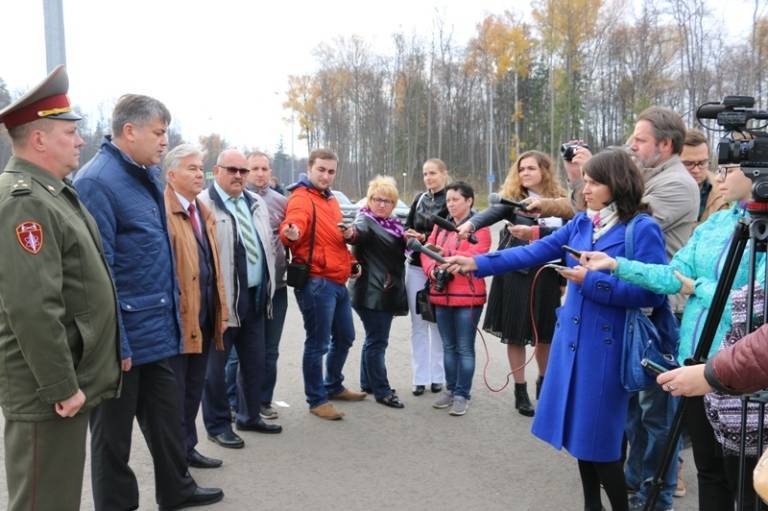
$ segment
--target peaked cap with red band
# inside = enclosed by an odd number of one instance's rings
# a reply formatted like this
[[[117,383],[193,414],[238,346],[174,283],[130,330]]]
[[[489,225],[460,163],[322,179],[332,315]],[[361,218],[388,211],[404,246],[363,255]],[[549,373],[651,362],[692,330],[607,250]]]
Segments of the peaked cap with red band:
[[[0,123],[4,123],[6,128],[10,129],[42,118],[61,120],[78,120],[82,118],[73,112],[66,94],[68,90],[68,77],[64,65],[59,65],[37,86],[11,104],[0,111]]]

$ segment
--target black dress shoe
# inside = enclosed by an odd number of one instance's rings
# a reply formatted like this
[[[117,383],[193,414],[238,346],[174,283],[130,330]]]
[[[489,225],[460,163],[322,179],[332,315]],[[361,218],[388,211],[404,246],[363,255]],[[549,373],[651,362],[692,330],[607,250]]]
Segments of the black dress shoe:
[[[220,488],[205,488],[196,486],[194,492],[181,503],[171,506],[164,506],[162,505],[159,507],[160,511],[171,511],[184,509],[190,507],[206,506],[221,501],[225,495]]]
[[[434,393],[438,393],[442,391],[443,389],[443,385],[439,383],[432,383],[431,386],[431,392]]]
[[[205,468],[219,468],[222,464],[222,460],[212,458],[205,456],[200,453],[194,448],[188,456],[188,463],[190,467],[207,469]]]
[[[425,391],[425,385],[418,385],[414,386],[412,391],[413,395],[418,396],[422,395]]]
[[[226,431],[218,435],[208,435],[209,440],[223,447],[228,448],[238,449],[244,447],[244,440],[232,431]]]
[[[237,422],[236,424],[236,428],[241,431],[252,431],[269,434],[277,434],[282,432],[282,426],[275,424],[268,424],[260,418],[247,423]]]
[[[386,406],[399,409],[404,408],[404,404],[400,401],[397,395],[394,392],[382,398],[377,398],[376,401]]]

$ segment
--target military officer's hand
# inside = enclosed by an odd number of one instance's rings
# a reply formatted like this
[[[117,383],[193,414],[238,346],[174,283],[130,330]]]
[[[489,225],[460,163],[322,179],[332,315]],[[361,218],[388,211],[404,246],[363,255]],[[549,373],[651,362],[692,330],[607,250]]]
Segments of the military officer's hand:
[[[63,401],[56,403],[55,406],[56,413],[63,417],[74,417],[86,402],[86,396],[79,388],[78,391],[71,397]]]
[[[122,359],[121,366],[123,372],[129,372],[132,366],[132,360],[129,356],[128,358]]]

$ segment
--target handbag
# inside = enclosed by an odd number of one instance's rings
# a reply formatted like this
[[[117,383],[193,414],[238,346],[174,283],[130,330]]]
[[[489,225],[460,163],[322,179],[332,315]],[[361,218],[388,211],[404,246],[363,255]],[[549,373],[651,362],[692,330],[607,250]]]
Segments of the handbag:
[[[642,359],[646,358],[670,370],[678,366],[676,357],[679,338],[679,327],[666,297],[663,304],[655,308],[649,318],[640,308],[628,309],[626,313],[623,348],[620,363],[620,376],[622,385],[627,392],[635,392],[649,388],[655,384],[655,377],[647,372],[641,364]],[[635,222],[641,215],[637,215],[628,224],[625,233],[625,255],[626,259],[632,259],[634,254],[634,239],[633,235]]]
[[[416,292],[415,308],[417,313],[421,315],[423,320],[434,323],[436,322],[435,306],[429,300],[429,295],[430,281],[427,280],[424,288]]]
[[[291,261],[287,264],[286,279],[287,285],[297,289],[303,289],[306,285],[309,279],[311,265],[315,240],[316,212],[314,203],[312,203],[313,214],[310,235],[309,258],[307,262],[301,262],[296,260],[291,252]]]

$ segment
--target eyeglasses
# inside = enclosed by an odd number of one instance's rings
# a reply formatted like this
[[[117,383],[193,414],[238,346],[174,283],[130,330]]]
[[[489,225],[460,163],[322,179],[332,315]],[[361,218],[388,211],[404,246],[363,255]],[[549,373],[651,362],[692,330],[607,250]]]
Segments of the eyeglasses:
[[[727,177],[730,173],[741,168],[737,165],[733,165],[731,166],[719,166],[717,170],[717,176],[723,178]]]
[[[706,160],[696,161],[682,161],[682,163],[686,168],[686,169],[690,171],[697,167],[703,170],[708,170],[710,161],[707,158]]]
[[[243,168],[231,166],[226,166],[218,165],[219,168],[223,169],[229,173],[230,175],[234,175],[238,173],[242,176],[249,174],[250,170],[246,168]]]
[[[394,201],[388,199],[376,197],[370,198],[371,202],[372,202],[383,205],[387,205],[394,204]]]

